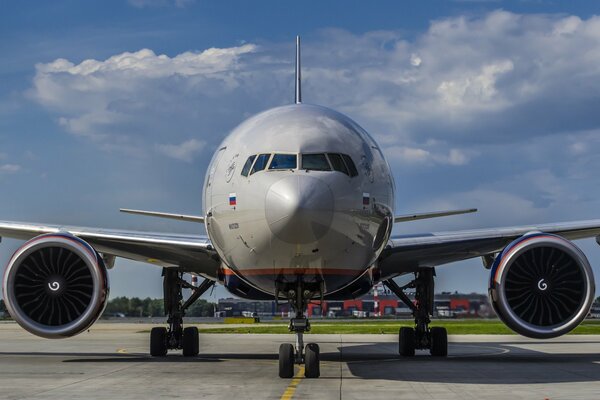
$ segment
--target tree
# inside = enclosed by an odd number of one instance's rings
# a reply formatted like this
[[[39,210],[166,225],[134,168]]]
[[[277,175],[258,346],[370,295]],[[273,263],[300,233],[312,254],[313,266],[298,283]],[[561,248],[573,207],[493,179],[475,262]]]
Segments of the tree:
[[[214,315],[214,310],[215,304],[203,299],[198,299],[187,311],[185,316],[194,317],[208,317]]]
[[[118,314],[123,314],[129,317],[151,317],[164,316],[164,303],[162,299],[153,299],[148,297],[144,299],[135,297],[131,298],[123,297],[116,297],[108,302],[104,315],[111,316]],[[209,316],[213,316],[214,310],[214,303],[210,303],[205,300],[198,300],[187,310],[186,315],[192,317]]]

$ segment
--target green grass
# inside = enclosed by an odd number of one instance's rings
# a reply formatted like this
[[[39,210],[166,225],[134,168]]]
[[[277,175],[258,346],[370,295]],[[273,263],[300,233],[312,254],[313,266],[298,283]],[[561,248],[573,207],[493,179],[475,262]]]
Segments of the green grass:
[[[397,334],[400,326],[413,326],[412,321],[399,321],[395,322],[387,320],[387,321],[341,322],[320,321],[311,324],[311,331],[307,334]],[[434,320],[431,325],[445,327],[449,334],[514,334],[511,330],[498,320]],[[245,333],[268,334],[282,334],[289,333],[287,325],[281,324],[268,325],[257,324],[241,327],[233,327],[203,328],[199,326],[200,333]],[[571,333],[573,334],[600,334],[600,321],[585,321]]]

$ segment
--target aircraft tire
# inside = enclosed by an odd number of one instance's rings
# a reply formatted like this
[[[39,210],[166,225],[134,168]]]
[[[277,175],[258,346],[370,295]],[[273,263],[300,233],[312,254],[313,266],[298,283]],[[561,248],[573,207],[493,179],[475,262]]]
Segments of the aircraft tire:
[[[292,345],[288,343],[284,343],[280,345],[279,352],[279,378],[292,378],[294,375],[294,349]]]
[[[187,327],[183,329],[182,343],[183,355],[187,357],[194,357],[198,355],[199,351],[199,335],[197,327]]]
[[[445,328],[441,327],[434,327],[430,329],[431,346],[430,350],[431,356],[442,357],[447,356],[448,349],[448,345],[447,332]]]
[[[415,355],[415,332],[414,328],[406,327],[401,327],[399,331],[399,354],[404,357],[411,357]]]
[[[310,343],[305,346],[305,378],[318,378],[320,375],[320,350],[318,344]]]
[[[167,329],[163,327],[155,327],[151,329],[150,340],[150,352],[151,356],[158,357],[166,356],[167,352]]]

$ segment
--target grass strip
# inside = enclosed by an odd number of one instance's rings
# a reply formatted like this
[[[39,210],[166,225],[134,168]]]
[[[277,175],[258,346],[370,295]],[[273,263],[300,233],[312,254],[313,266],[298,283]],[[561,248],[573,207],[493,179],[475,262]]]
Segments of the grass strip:
[[[307,334],[397,334],[400,327],[405,326],[414,326],[411,321],[392,322],[388,321],[375,321],[355,323],[351,322],[341,323],[328,323],[324,322],[316,323],[311,325],[311,331]],[[511,334],[515,333],[499,321],[479,321],[433,321],[431,325],[436,326],[444,327],[448,330],[448,334]],[[244,334],[248,333],[255,334],[284,334],[289,333],[286,325],[265,325],[257,324],[243,327],[231,327],[205,328],[199,327],[200,333],[225,333]],[[600,334],[600,321],[585,321],[570,334]]]

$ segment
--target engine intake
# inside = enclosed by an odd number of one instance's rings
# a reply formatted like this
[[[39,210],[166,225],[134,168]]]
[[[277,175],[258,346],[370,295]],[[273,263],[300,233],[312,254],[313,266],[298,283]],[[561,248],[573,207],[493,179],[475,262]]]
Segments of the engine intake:
[[[586,257],[580,249],[571,242],[559,236],[540,233],[532,233],[524,236],[512,242],[497,256],[492,267],[489,292],[491,302],[500,319],[514,331],[525,336],[535,338],[550,338],[563,335],[575,328],[586,317],[594,298],[595,287],[592,269]]]
[[[15,252],[6,269],[3,284],[5,303],[10,314],[23,328],[36,335],[48,338],[59,338],[73,336],[88,328],[97,320],[103,311],[108,298],[109,289],[107,272],[102,259],[94,249],[84,241],[70,234],[45,234],[32,239]]]

